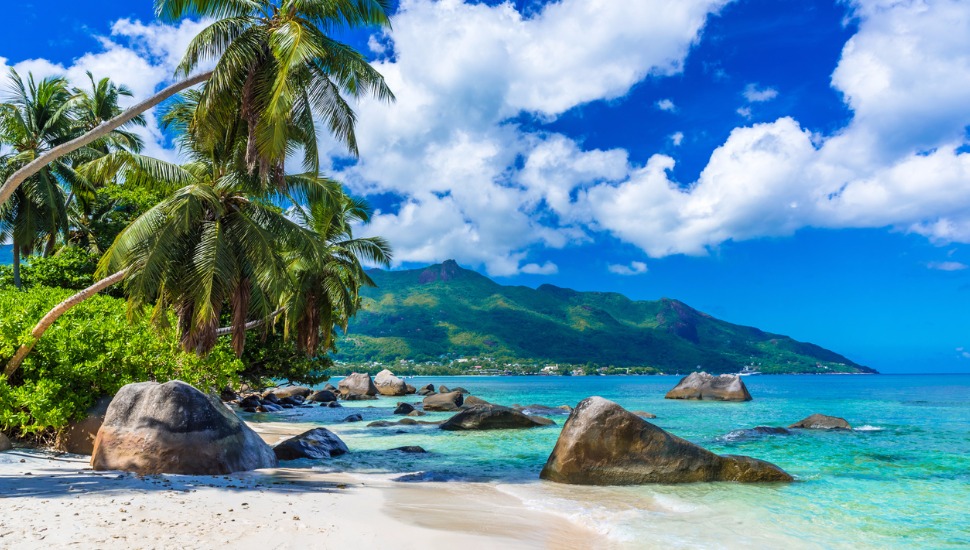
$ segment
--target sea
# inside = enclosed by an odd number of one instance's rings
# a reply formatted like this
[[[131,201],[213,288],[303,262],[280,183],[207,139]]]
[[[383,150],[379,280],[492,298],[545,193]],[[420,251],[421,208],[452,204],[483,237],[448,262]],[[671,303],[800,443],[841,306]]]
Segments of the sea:
[[[505,405],[575,405],[587,396],[602,396],[630,410],[654,413],[653,424],[717,453],[747,455],[772,462],[793,475],[797,481],[783,484],[704,483],[613,487],[585,487],[544,482],[537,477],[556,441],[567,415],[551,416],[558,425],[525,430],[449,432],[428,425],[367,428],[367,422],[400,419],[391,413],[398,401],[419,402],[415,396],[345,403],[343,408],[292,409],[280,414],[256,414],[255,422],[295,422],[328,427],[344,440],[352,452],[331,460],[307,461],[310,468],[386,478],[401,483],[481,483],[520,499],[527,508],[564,517],[601,535],[609,547],[627,548],[970,548],[970,375],[942,375],[758,375],[743,378],[754,400],[742,403],[665,400],[663,395],[679,381],[679,376],[523,377],[411,377],[407,382],[417,387],[430,383],[463,388],[488,401]],[[844,417],[854,428],[850,431],[801,430],[791,435],[761,435],[746,431],[757,426],[787,426],[814,413]],[[388,449],[415,444],[429,451],[425,454],[406,454]],[[445,420],[449,413],[430,413],[418,420]],[[352,413],[362,414],[364,422],[346,423],[341,420]]]

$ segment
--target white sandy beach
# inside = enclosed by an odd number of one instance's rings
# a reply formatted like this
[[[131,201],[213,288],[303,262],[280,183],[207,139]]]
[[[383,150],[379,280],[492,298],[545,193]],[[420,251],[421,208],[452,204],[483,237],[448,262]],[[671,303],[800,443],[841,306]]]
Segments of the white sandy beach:
[[[403,483],[285,467],[223,476],[139,476],[118,472],[94,472],[88,466],[88,456],[57,455],[34,450],[17,449],[0,454],[0,549],[53,548],[212,548],[224,546],[240,549],[315,547],[422,549],[446,547],[468,549],[521,548],[603,548],[602,539],[560,517],[528,510],[520,501],[485,484]],[[273,443],[285,434],[264,431],[260,435]]]

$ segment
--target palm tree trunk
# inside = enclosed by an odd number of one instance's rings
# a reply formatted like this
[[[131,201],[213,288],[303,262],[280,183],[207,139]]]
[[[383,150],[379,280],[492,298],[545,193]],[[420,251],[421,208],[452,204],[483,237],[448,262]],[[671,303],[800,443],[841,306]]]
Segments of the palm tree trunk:
[[[31,332],[29,341],[21,346],[6,366],[4,373],[8,379],[15,373],[34,346],[44,333],[59,317],[78,304],[108,287],[124,279],[128,270],[123,270],[103,279],[63,301],[47,313],[35,326]]]
[[[248,322],[244,326],[244,330],[248,331],[254,328],[258,328],[264,324],[269,320],[284,312],[286,307],[281,307],[263,318]],[[216,336],[221,336],[233,333],[234,327],[233,325],[228,327],[223,327],[216,330]]]
[[[177,93],[209,79],[212,74],[212,70],[194,76],[165,88],[153,96],[133,106],[114,118],[99,125],[85,134],[75,139],[52,148],[42,154],[10,176],[0,189],[0,205],[4,204],[18,187],[28,178],[38,172],[45,166],[58,158],[76,150],[107,135],[139,115]]]
[[[22,288],[20,269],[21,262],[20,249],[19,245],[14,241],[13,250],[13,280],[15,288],[20,289]]]

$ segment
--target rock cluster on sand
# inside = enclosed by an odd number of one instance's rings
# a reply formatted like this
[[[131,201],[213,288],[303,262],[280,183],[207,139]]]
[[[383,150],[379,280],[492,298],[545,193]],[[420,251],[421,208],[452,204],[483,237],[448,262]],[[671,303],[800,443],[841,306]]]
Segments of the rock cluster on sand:
[[[441,425],[441,429],[450,431],[469,430],[484,430],[530,428],[546,425],[552,421],[539,417],[533,418],[511,408],[492,404],[470,407],[458,413]]]
[[[665,398],[670,399],[705,400],[734,401],[750,401],[752,398],[740,376],[727,374],[716,376],[703,372],[695,372],[685,377],[671,390],[666,394]]]
[[[852,430],[851,426],[844,418],[830,416],[819,414],[814,414],[796,423],[789,426],[789,428],[796,429],[811,429],[834,430]]]
[[[92,454],[96,436],[103,422],[108,408],[112,400],[112,396],[103,396],[91,407],[86,412],[85,418],[71,422],[64,428],[59,431],[55,443],[55,448],[60,451],[71,453],[88,455]]]
[[[457,411],[465,401],[461,392],[447,392],[428,396],[423,399],[423,409],[426,411],[435,411],[444,412]]]
[[[352,373],[341,380],[338,385],[338,388],[342,398],[347,399],[351,396],[375,396],[379,393],[374,383],[369,374],[365,373]]]
[[[112,400],[94,444],[91,466],[96,470],[126,470],[145,475],[165,473],[195,475],[215,475],[276,466],[277,460],[271,448],[215,396],[209,396],[180,380],[161,384],[150,382],[125,385]]]
[[[293,460],[303,458],[318,459],[329,458],[347,453],[349,450],[344,442],[335,434],[325,428],[315,428],[278,444],[272,449],[279,460]]]
[[[2,433],[0,433],[0,452],[5,451],[12,449],[12,444],[8,437]]]
[[[407,395],[408,391],[406,383],[400,378],[396,376],[387,368],[378,373],[374,380],[374,384],[381,395],[390,396],[402,396]]]
[[[615,403],[599,397],[591,397],[582,401],[570,415],[550,456],[540,475],[542,479],[564,483],[590,485],[622,485],[652,483],[672,483],[714,481],[762,482],[793,481],[791,476],[773,464],[748,457],[727,455],[720,456],[671,434],[627,411]]]

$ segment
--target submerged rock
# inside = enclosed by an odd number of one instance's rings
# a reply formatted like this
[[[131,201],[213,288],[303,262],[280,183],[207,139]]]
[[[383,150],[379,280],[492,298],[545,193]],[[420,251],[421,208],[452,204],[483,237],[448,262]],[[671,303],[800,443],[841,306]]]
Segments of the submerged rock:
[[[277,460],[271,448],[252,430],[214,396],[209,396],[180,380],[161,384],[150,382],[130,384],[121,388],[108,407],[105,418],[95,441],[91,463],[93,470],[126,470],[145,475],[167,473],[193,475],[215,475],[276,466]]]
[[[727,374],[716,376],[711,375],[705,372],[695,372],[685,377],[671,390],[666,394],[665,398],[670,399],[705,400],[734,401],[750,401],[752,398],[740,376]]]
[[[344,418],[342,421],[343,422],[349,423],[354,422],[359,422],[363,420],[363,418],[361,414],[353,414]]]
[[[446,412],[458,410],[464,402],[463,395],[459,392],[449,392],[429,396],[424,398],[423,403],[423,407],[425,411],[442,411]]]
[[[338,384],[339,391],[342,397],[346,399],[350,396],[376,396],[378,391],[370,375],[366,373],[352,373],[341,380]]]
[[[427,414],[426,413],[420,410],[415,409],[407,414],[408,417],[417,417],[424,416]]]
[[[419,446],[403,446],[401,447],[393,448],[388,450],[394,451],[398,451],[406,453],[428,453],[425,449]]]
[[[553,407],[537,404],[525,405],[527,406],[514,405],[513,408],[522,412],[528,415],[541,415],[545,416],[560,415],[568,415],[573,409],[567,405],[562,405],[557,407]]]
[[[816,413],[788,427],[794,429],[810,429],[833,430],[852,430],[851,425],[843,418],[824,415]]]
[[[374,380],[374,384],[381,395],[390,396],[402,396],[407,394],[407,386],[403,379],[396,376],[387,368],[378,373]]]
[[[464,430],[484,430],[534,428],[544,424],[534,418],[508,407],[490,404],[471,407],[460,412],[452,417],[441,425],[441,429],[453,431]]]
[[[657,418],[656,415],[645,411],[633,411],[633,415],[634,414],[642,418],[650,419],[654,419]]]
[[[652,483],[673,483],[713,481],[763,482],[792,481],[791,476],[773,464],[748,457],[727,455],[720,456],[671,434],[627,411],[615,403],[599,397],[591,397],[580,402],[565,424],[554,449],[540,475],[542,479],[564,483],[590,485],[622,485]]]
[[[85,418],[71,422],[58,432],[55,444],[57,450],[70,453],[89,455],[93,453],[94,443],[113,397],[109,396],[103,396],[91,407],[86,412]]]
[[[344,442],[335,434],[325,428],[315,428],[278,444],[272,449],[279,460],[294,460],[304,458],[316,459],[329,458],[347,453],[349,450]]]
[[[398,403],[396,408],[393,412],[393,414],[398,415],[407,415],[416,410],[414,406],[408,403],[401,402]]]
[[[782,427],[758,426],[754,428],[735,430],[718,439],[725,441],[740,441],[758,438],[770,435],[792,435],[791,431]]]

